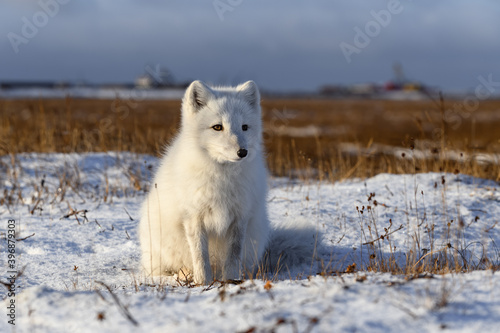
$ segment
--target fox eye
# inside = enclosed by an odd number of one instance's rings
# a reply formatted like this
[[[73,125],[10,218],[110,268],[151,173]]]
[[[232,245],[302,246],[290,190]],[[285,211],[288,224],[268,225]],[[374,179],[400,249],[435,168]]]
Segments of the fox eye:
[[[223,126],[221,124],[217,124],[211,127],[216,131],[220,131],[223,130]]]
[[[247,131],[248,129],[248,125],[244,124],[246,125],[242,125],[242,129],[243,131]]]

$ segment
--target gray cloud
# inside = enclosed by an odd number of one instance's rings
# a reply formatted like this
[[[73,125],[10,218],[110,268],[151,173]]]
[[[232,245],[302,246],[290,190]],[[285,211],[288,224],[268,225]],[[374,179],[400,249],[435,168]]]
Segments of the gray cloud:
[[[401,0],[402,12],[393,16],[390,23],[358,54],[353,54],[351,63],[347,63],[339,46],[341,42],[353,43],[356,26],[363,29],[366,23],[373,19],[369,11],[387,9],[387,1],[323,1],[305,2],[296,0],[280,1],[243,1],[231,11],[224,13],[224,21],[220,20],[212,1],[119,1],[73,0],[61,6],[58,14],[50,19],[28,43],[19,45],[19,54],[14,52],[7,37],[8,31],[21,34],[22,16],[30,19],[41,9],[38,1],[26,1],[2,0],[0,4],[0,58],[0,79],[24,79],[85,80],[93,82],[131,81],[142,72],[147,64],[161,64],[169,68],[181,80],[198,78],[213,82],[254,79],[263,87],[274,90],[300,89],[312,90],[325,83],[349,83],[387,80],[392,76],[391,67],[394,61],[401,61],[409,77],[446,89],[465,89],[475,86],[477,76],[498,72],[497,64],[500,53],[498,40],[500,4],[492,0],[468,1],[464,0],[422,1]]]

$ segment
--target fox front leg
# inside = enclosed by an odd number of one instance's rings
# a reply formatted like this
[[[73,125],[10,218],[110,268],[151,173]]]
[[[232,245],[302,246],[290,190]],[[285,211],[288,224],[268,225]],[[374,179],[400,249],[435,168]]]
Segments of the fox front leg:
[[[212,282],[212,273],[209,259],[208,238],[206,231],[203,226],[203,223],[197,219],[191,218],[185,225],[186,236],[191,254],[193,266],[193,272],[194,283],[202,285]]]
[[[234,222],[229,229],[227,233],[226,250],[226,255],[223,266],[223,280],[234,279],[240,279],[240,264],[242,256],[242,249],[244,241],[245,227],[241,225],[236,222]]]

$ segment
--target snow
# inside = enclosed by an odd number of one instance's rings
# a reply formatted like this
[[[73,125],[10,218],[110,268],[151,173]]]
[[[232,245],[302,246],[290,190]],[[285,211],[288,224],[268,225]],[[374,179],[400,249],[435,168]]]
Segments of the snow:
[[[402,160],[422,160],[427,159],[431,160],[439,158],[439,159],[448,161],[467,162],[474,162],[480,165],[495,164],[500,163],[500,154],[492,153],[482,153],[478,152],[470,153],[454,150],[434,151],[427,142],[416,142],[422,145],[428,144],[427,149],[413,149],[401,147],[396,147],[383,144],[374,144],[369,147],[364,147],[358,144],[348,142],[340,143],[338,147],[340,151],[357,157],[360,153],[366,155],[372,155],[383,154],[395,157]]]
[[[277,274],[269,273],[267,279],[249,279],[238,285],[216,283],[212,286],[190,287],[177,282],[175,276],[152,281],[137,270],[140,256],[137,232],[140,205],[145,196],[157,159],[151,156],[128,153],[90,153],[86,154],[24,154],[0,157],[0,181],[2,187],[0,211],[1,281],[7,282],[7,220],[15,219],[18,240],[16,244],[16,269],[25,272],[16,280],[16,297],[9,297],[6,288],[0,287],[2,314],[0,332],[246,332],[295,332],[369,331],[374,332],[431,332],[445,329],[455,332],[497,332],[500,321],[500,274],[488,267],[500,264],[500,224],[500,195],[497,182],[453,174],[381,175],[365,180],[350,180],[334,184],[270,178],[269,211],[273,227],[284,227],[297,221],[309,221],[318,229],[317,258],[299,266],[286,268]],[[466,263],[469,271],[461,273],[408,275],[369,272],[371,258],[392,258],[394,263],[403,267],[412,254],[418,266],[431,257],[421,257],[431,251],[448,255],[460,265]],[[13,298],[16,305],[16,328],[8,323],[7,307]],[[343,273],[353,262],[357,265],[353,273]],[[375,240],[388,232],[390,236]]]

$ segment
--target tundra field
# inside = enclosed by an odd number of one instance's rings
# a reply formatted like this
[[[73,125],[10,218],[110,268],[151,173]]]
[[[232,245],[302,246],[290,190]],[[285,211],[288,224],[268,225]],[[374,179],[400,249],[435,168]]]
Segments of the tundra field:
[[[141,203],[145,198],[162,149],[177,131],[180,117],[180,100],[144,100],[137,97],[125,99],[0,99],[0,240],[1,254],[0,277],[0,332],[411,332],[497,332],[500,315],[500,124],[500,101],[487,100],[472,105],[465,100],[405,101],[309,99],[262,99],[265,145],[270,172],[268,204],[271,227],[280,229],[305,220],[315,226],[316,234],[303,242],[313,242],[316,251],[310,261],[271,270],[263,263],[256,277],[242,281],[217,281],[207,286],[197,286],[174,275],[158,279],[147,277],[139,270],[140,254],[137,232]]]
[[[304,179],[313,178],[332,181],[354,177],[368,177],[383,172],[392,173],[437,172],[457,172],[495,180],[500,180],[499,154],[500,150],[500,101],[481,101],[471,107],[470,100],[387,101],[377,100],[285,99],[264,99],[262,103],[268,166],[273,175],[298,177]],[[180,117],[180,100],[154,101],[132,97],[128,99],[104,100],[71,99],[33,100],[0,100],[0,154],[27,152],[88,152],[127,151],[158,156],[164,146],[176,132]]]

